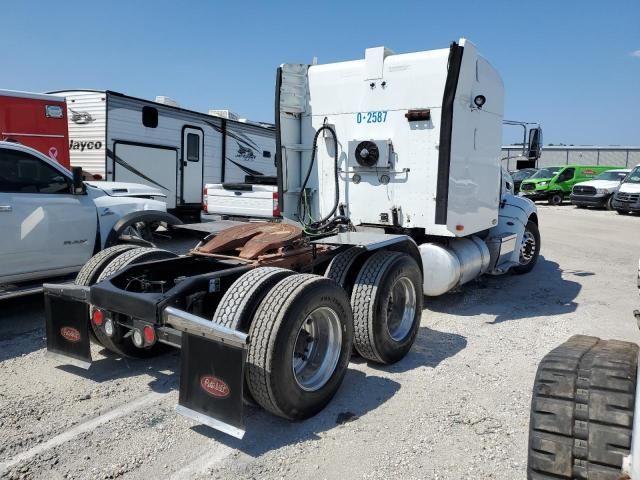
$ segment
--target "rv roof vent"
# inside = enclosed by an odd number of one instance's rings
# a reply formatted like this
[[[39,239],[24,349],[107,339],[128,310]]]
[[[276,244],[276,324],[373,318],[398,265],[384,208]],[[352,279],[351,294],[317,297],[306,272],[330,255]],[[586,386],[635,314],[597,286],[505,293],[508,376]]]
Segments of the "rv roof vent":
[[[208,111],[209,116],[210,115],[215,116],[232,120],[237,120],[239,119],[239,115],[229,110],[221,110],[213,109]]]
[[[156,96],[155,101],[157,103],[159,103],[174,107],[179,107],[179,105],[176,101],[171,98],[167,96]]]

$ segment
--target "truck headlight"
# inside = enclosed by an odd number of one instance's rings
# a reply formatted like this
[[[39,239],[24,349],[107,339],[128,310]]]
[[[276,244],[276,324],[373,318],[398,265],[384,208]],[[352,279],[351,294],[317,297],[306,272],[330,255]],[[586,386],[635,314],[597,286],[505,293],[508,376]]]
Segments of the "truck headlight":
[[[538,181],[537,186],[545,186],[550,182],[544,181],[540,182],[539,183]]]
[[[608,189],[604,188],[596,188],[596,193],[602,195],[611,193]]]

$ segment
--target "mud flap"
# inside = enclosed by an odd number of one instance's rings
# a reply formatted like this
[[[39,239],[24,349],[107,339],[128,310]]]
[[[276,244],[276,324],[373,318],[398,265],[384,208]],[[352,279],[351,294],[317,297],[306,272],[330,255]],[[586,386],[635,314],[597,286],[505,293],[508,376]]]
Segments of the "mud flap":
[[[237,438],[242,438],[245,432],[243,402],[244,375],[248,338],[246,334],[226,328],[186,312],[168,306],[163,315],[165,322],[174,328],[183,332],[182,337],[180,376],[179,403],[176,409],[178,413]]]
[[[44,284],[44,291],[46,322],[47,356],[57,359],[64,363],[75,365],[84,369],[88,369],[92,361],[90,348],[89,315],[88,294],[89,288],[80,286],[72,285]]]

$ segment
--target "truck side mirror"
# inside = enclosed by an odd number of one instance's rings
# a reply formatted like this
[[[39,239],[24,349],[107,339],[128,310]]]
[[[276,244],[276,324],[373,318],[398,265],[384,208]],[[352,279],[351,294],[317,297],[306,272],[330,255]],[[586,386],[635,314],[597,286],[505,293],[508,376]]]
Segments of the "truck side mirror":
[[[532,128],[529,132],[529,141],[527,157],[531,160],[536,160],[540,158],[542,147],[542,132],[541,128],[537,127],[538,128]]]
[[[85,191],[85,186],[83,182],[83,173],[81,167],[72,167],[73,183],[73,193],[77,195],[78,194],[83,194]]]

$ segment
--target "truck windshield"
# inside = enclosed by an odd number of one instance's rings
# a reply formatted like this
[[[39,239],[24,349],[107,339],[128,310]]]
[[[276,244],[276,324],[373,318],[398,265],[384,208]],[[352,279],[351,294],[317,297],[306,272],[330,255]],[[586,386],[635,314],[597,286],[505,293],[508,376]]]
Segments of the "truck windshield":
[[[529,178],[531,179],[546,179],[554,177],[561,169],[563,167],[547,167],[539,170],[534,174]]]
[[[625,180],[624,183],[631,183],[640,184],[640,166],[638,166],[633,169],[628,175]]]
[[[594,178],[594,180],[620,181],[621,181],[626,177],[628,172],[612,171],[608,171],[602,173]]]

